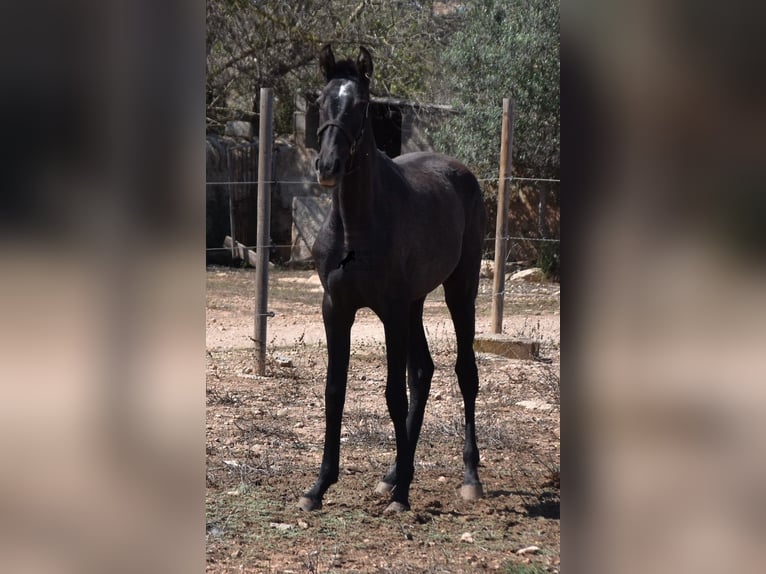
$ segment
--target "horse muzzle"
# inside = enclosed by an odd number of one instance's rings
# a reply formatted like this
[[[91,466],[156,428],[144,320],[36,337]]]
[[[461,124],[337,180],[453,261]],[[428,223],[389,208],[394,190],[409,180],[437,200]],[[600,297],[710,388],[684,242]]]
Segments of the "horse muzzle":
[[[326,178],[324,179],[320,176],[318,176],[318,182],[322,187],[329,188],[327,189],[336,187],[337,183],[337,180],[333,178]]]
[[[324,161],[318,156],[315,161],[315,168],[317,175],[317,180],[320,185],[327,188],[334,188],[342,177],[341,171],[342,171],[340,161],[336,159]]]

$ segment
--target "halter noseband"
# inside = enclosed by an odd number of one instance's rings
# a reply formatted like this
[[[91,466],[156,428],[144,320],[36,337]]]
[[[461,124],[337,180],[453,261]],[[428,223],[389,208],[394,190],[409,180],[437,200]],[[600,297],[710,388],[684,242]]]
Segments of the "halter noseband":
[[[330,127],[335,127],[339,129],[350,145],[349,156],[347,162],[348,165],[352,160],[358,146],[364,134],[369,110],[369,100],[366,101],[365,111],[361,126],[355,138],[351,137],[345,127],[340,123],[334,120],[328,120],[321,125],[317,131],[317,137],[321,138],[321,134]]]

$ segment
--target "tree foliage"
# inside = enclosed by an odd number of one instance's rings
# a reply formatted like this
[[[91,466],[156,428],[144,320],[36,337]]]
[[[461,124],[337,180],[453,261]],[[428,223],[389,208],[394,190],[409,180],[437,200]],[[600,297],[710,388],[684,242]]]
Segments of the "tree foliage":
[[[456,32],[441,56],[443,69],[442,90],[448,100],[462,112],[440,128],[433,136],[443,150],[459,157],[486,177],[497,176],[502,118],[502,97],[510,97],[514,103],[514,130],[513,155],[514,171],[518,174],[540,177],[558,177],[560,161],[559,64],[559,0],[476,0],[467,3]]]
[[[207,0],[207,130],[220,131],[227,120],[253,117],[257,111],[259,87],[274,87],[276,131],[291,132],[295,93],[322,86],[315,59],[323,44],[332,43],[337,57],[356,56],[360,44],[371,49],[376,67],[371,91],[376,95],[388,95],[433,103],[452,103],[459,112],[432,135],[437,147],[462,159],[486,177],[496,176],[499,156],[502,97],[511,97],[515,104],[514,147],[514,172],[542,177],[559,177],[559,0],[477,0],[442,2],[406,0]]]
[[[375,79],[372,91],[379,95],[392,95],[420,99],[427,94],[439,50],[451,30],[442,19],[434,16],[431,2],[374,0],[207,0],[207,130],[217,131],[228,119],[250,116],[257,111],[256,99],[260,87],[274,87],[276,98],[276,126],[278,131],[290,131],[294,96],[297,91],[320,87],[321,82],[316,65],[316,56],[323,44],[332,43],[338,57],[356,56],[360,44],[370,48],[375,58]]]

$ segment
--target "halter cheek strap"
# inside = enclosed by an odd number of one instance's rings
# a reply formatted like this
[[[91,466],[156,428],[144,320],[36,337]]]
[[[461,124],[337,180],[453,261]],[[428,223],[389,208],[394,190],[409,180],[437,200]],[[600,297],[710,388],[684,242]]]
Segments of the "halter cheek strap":
[[[321,136],[321,134],[329,128],[334,127],[338,128],[343,135],[351,146],[353,147],[355,142],[348,133],[344,126],[338,122],[331,120],[324,123],[317,131],[317,136]]]
[[[321,125],[317,131],[317,136],[321,138],[321,134],[329,128],[334,127],[338,128],[349,143],[350,147],[348,162],[350,163],[363,136],[369,111],[369,101],[367,101],[365,108],[365,114],[360,128],[355,138],[351,137],[345,127],[340,123],[334,120],[328,120]]]

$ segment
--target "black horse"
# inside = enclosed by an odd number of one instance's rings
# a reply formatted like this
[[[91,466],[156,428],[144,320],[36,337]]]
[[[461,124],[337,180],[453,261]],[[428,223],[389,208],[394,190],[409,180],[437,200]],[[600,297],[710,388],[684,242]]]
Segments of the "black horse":
[[[345,399],[350,349],[350,333],[357,309],[370,307],[384,324],[388,372],[385,395],[395,432],[397,458],[375,491],[392,495],[386,512],[409,509],[409,490],[414,472],[414,457],[434,369],[422,322],[423,306],[427,294],[443,283],[446,301],[456,330],[457,346],[456,372],[465,407],[464,481],[460,494],[467,500],[483,496],[478,474],[479,455],[475,431],[475,401],[478,390],[478,376],[473,347],[475,328],[475,308],[486,215],[478,182],[470,170],[452,157],[422,152],[402,155],[393,161],[376,148],[369,111],[372,57],[363,47],[356,62],[350,59],[336,62],[329,44],[320,52],[320,66],[328,82],[319,99],[321,149],[316,162],[318,182],[332,192],[332,207],[312,250],[324,291],[322,309],[328,348],[328,368],[325,395],[326,430],[323,457],[316,484],[300,498],[299,507],[305,510],[321,509],[323,494],[338,479],[341,422]],[[411,392],[408,409],[407,383]]]

